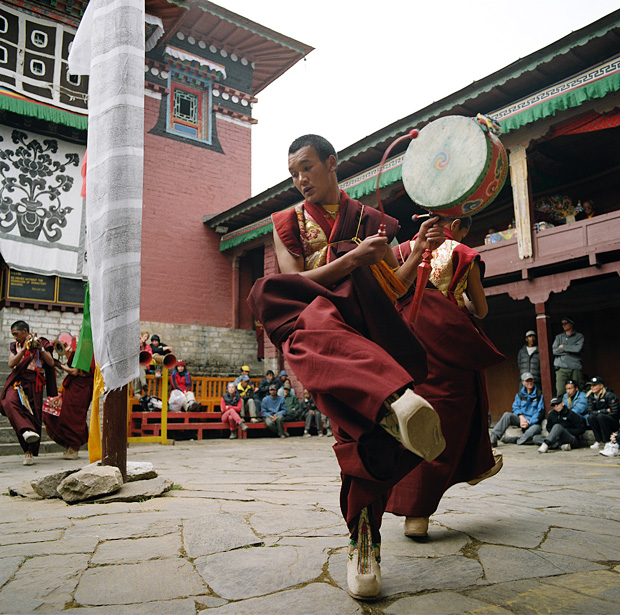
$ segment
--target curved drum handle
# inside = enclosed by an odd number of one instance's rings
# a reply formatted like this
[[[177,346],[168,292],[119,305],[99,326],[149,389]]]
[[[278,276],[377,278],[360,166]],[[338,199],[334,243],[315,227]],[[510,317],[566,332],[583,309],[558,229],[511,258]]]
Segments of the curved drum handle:
[[[406,139],[416,139],[419,133],[417,129],[413,129],[408,133],[398,138],[389,145],[382,158],[377,176],[376,187],[376,192],[378,208],[382,215],[382,222],[378,231],[380,235],[385,235],[385,213],[380,194],[380,179],[384,165],[388,157],[394,146]]]

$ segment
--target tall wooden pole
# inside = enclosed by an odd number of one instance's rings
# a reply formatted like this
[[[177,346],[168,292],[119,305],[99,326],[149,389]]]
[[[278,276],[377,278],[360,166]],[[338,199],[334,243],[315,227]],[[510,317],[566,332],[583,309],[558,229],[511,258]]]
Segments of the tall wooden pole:
[[[121,471],[122,477],[126,481],[127,471],[127,402],[128,386],[126,385],[121,388],[108,393],[104,403],[102,449],[102,465],[116,466]]]

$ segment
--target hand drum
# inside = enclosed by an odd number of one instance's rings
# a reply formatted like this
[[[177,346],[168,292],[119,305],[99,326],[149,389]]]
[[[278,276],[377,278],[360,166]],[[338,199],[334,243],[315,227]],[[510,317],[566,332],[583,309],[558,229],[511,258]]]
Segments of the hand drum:
[[[484,128],[477,119],[461,116],[446,116],[430,123],[421,129],[417,138],[412,140],[404,156],[402,174],[405,190],[413,201],[431,213],[446,217],[463,217],[480,212],[492,202],[503,187],[507,174],[507,157],[505,149],[497,136]]]

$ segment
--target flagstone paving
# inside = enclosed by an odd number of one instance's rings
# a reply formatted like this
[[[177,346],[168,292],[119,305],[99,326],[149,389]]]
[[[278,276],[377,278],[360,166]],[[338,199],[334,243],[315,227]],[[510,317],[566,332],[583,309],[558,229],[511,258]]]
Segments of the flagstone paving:
[[[402,519],[386,514],[382,531],[383,593],[375,603],[359,603],[346,593],[346,528],[338,512],[339,470],[328,438],[211,440],[164,446],[153,444],[130,445],[128,460],[152,463],[161,478],[175,484],[164,496],[140,501],[69,504],[57,499],[38,499],[28,485],[31,479],[87,465],[87,458],[64,462],[58,453],[42,454],[33,467],[24,467],[19,456],[0,458],[0,612],[140,615],[343,614],[380,615],[485,613],[601,613],[620,614],[620,458],[605,458],[588,449],[538,455],[535,447],[500,446],[505,466],[497,476],[474,487],[460,484],[449,491],[431,521],[428,540],[416,543],[402,535]],[[9,490],[28,496],[9,496]]]

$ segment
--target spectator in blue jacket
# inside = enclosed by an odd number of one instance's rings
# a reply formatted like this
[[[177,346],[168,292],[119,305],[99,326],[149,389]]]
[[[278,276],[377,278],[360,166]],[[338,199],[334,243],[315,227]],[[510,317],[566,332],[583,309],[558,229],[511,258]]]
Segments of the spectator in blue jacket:
[[[588,425],[587,395],[583,391],[579,391],[578,384],[575,380],[568,380],[565,386],[565,393],[563,396],[562,401],[566,408],[582,417],[586,421],[586,425]]]
[[[522,435],[517,438],[503,438],[504,442],[521,445],[531,441],[534,436],[541,433],[542,429],[541,423],[544,417],[544,401],[541,393],[537,388],[534,381],[534,376],[528,372],[521,374],[522,387],[515,397],[512,412],[506,412],[497,423],[493,429],[490,437],[492,446],[496,446],[509,426],[521,427]]]
[[[288,437],[289,434],[285,432],[283,426],[284,418],[287,412],[287,408],[285,400],[277,394],[278,389],[276,384],[269,385],[269,395],[264,398],[261,403],[261,416],[265,418],[266,427],[271,431],[275,433],[281,438]]]

